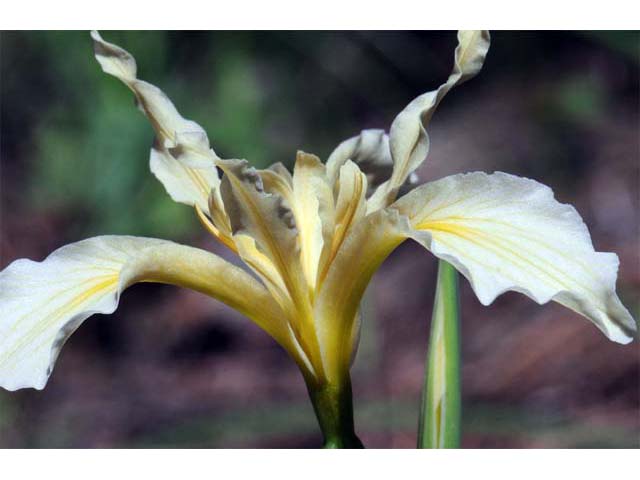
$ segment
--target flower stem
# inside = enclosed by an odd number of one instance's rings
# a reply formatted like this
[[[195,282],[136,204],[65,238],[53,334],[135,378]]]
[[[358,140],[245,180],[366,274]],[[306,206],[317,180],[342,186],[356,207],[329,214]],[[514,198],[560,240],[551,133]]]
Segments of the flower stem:
[[[418,448],[459,448],[461,433],[460,331],[460,312],[458,290],[458,275],[454,267],[440,259],[437,285],[426,365],[419,424],[418,441]]]
[[[324,438],[323,448],[365,448],[355,433],[354,428],[352,394],[350,379],[347,374],[347,379],[337,385],[326,382],[319,384],[312,380],[307,380],[307,386],[311,401]]]

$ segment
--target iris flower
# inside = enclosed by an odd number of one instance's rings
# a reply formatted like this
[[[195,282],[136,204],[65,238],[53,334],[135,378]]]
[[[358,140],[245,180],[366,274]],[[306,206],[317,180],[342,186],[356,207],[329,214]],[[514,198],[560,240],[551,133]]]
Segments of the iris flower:
[[[618,256],[595,251],[588,230],[574,207],[557,202],[551,189],[533,180],[499,172],[457,174],[416,187],[415,169],[427,158],[430,142],[427,132],[433,114],[448,91],[479,73],[489,48],[489,33],[482,31],[460,31],[451,75],[441,86],[412,100],[395,118],[389,130],[367,130],[339,144],[324,164],[316,155],[298,151],[292,174],[280,163],[259,171],[244,160],[219,158],[201,125],[182,117],[161,89],[138,78],[134,56],[92,32],[96,59],[104,72],[126,84],[156,133],[149,157],[150,168],[174,201],[192,206],[206,231],[241,258],[247,268],[238,267],[210,252],[164,240],[125,236],[97,236],[61,247],[41,262],[18,259],[0,273],[0,385],[9,390],[44,387],[64,342],[92,313],[113,313],[125,288],[140,282],[156,282],[189,288],[213,297],[241,312],[274,338],[298,364],[306,382],[328,444],[346,432],[357,443],[352,424],[349,370],[358,341],[360,325],[359,304],[370,279],[388,255],[406,239],[413,239],[439,258],[451,263],[469,282],[481,303],[488,306],[498,295],[510,290],[521,292],[540,304],[553,300],[586,317],[610,339],[625,344],[632,339],[637,326],[615,292]]]

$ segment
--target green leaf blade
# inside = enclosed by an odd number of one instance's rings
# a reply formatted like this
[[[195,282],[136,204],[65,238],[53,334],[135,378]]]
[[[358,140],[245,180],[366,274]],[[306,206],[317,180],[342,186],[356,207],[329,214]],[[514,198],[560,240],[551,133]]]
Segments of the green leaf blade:
[[[458,288],[458,275],[453,266],[442,260],[439,262],[438,277],[429,344],[426,363],[418,433],[418,448],[459,448],[461,435],[460,331],[460,310]]]

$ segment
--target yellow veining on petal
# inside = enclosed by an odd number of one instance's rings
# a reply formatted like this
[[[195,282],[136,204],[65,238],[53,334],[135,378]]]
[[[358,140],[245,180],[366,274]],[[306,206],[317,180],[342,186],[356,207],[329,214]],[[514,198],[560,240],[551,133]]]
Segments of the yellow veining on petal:
[[[201,223],[209,233],[210,233],[218,240],[234,252],[238,253],[237,248],[232,238],[224,234],[217,228],[213,224],[198,205],[195,205],[197,216]]]
[[[490,251],[507,262],[521,266],[525,271],[532,270],[536,272],[537,277],[548,285],[554,288],[560,287],[565,290],[573,291],[572,285],[592,296],[596,296],[595,292],[590,288],[577,280],[570,277],[548,260],[534,252],[529,251],[527,258],[513,248],[519,246],[519,242],[494,235],[490,235],[480,230],[471,227],[458,225],[443,221],[428,221],[415,226],[421,230],[447,233],[464,239],[469,242]],[[435,241],[442,241],[437,237]],[[500,274],[506,276],[505,271]]]
[[[25,346],[33,342],[38,336],[61,318],[67,316],[75,310],[79,310],[82,305],[89,300],[94,300],[100,293],[105,294],[118,284],[119,275],[106,275],[101,277],[96,277],[101,279],[98,283],[93,285],[56,309],[50,314],[46,321],[36,324],[27,334],[23,336],[10,348],[3,350],[0,360],[0,366],[5,366],[8,359]],[[57,293],[62,294],[73,289],[77,288],[77,285],[71,288]],[[13,330],[19,322],[18,320],[12,327]],[[15,356],[14,361],[19,360]]]
[[[360,217],[364,215],[365,208],[365,197],[367,186],[366,178],[355,164],[349,163],[342,167],[338,181],[338,196],[336,208],[336,213],[335,226],[332,238],[331,248],[327,257],[323,262],[321,273],[319,277],[319,284],[324,280],[331,265],[351,228]]]
[[[30,314],[29,312],[21,317],[17,318],[8,331],[11,332],[15,331],[19,326]],[[119,276],[118,270],[114,269],[112,270],[117,273],[110,273],[101,275],[97,275],[92,278],[96,279],[115,277]],[[32,311],[35,311],[45,307],[51,300],[47,299],[42,302],[33,308],[32,307]],[[66,293],[77,288],[78,286],[74,285],[68,288],[58,291],[57,294],[61,295]],[[76,271],[90,271],[93,269],[84,269],[80,268],[77,270],[70,270],[68,273],[70,274]],[[99,268],[93,270],[97,270],[103,272],[108,269]],[[67,273],[65,270],[65,274]]]
[[[353,346],[351,342],[353,325],[362,296],[373,274],[388,255],[407,238],[405,233],[407,225],[395,211],[379,210],[357,223],[348,235],[334,259],[317,295],[314,311],[319,324],[319,335],[323,349],[325,349],[327,362],[327,374],[332,378],[337,378],[349,368]]]
[[[41,388],[45,384],[60,348],[68,336],[89,316],[96,313],[111,313],[116,308],[120,291],[132,284],[142,282],[167,283],[193,289],[218,299],[247,316],[280,343],[293,357],[307,376],[313,375],[314,366],[291,332],[286,315],[270,293],[260,282],[243,270],[208,252],[168,242],[134,237],[105,236],[89,239],[62,247],[40,263],[24,259],[13,263],[0,274],[0,299],[4,307],[0,341],[0,385],[10,389],[30,387]],[[115,256],[115,263],[107,259]]]
[[[336,233],[333,240],[332,251],[336,252],[343,241],[349,228],[352,224],[358,208],[360,200],[364,192],[365,187],[365,183],[362,176],[353,176],[353,194],[344,212],[337,219]]]
[[[244,192],[244,190],[240,185],[240,181],[233,176],[232,183],[237,187],[233,190],[240,197],[243,204],[247,207],[246,211],[252,215],[253,222],[257,225],[265,241],[265,245],[269,250],[271,259],[278,271],[288,291],[293,293],[298,291],[299,286],[292,279],[292,275],[290,263],[287,259],[282,251],[271,230],[262,216],[259,209],[252,198]],[[294,303],[297,299],[298,298],[294,298]]]
[[[258,263],[258,267],[269,266],[266,275],[258,271],[262,278],[277,288],[269,287],[274,292],[296,334],[296,339],[314,367],[314,373],[319,379],[323,377],[324,363],[317,337],[317,327],[313,315],[312,297],[309,291],[309,286],[301,263],[299,230],[295,210],[276,192],[268,191],[268,186],[263,185],[260,173],[248,166],[247,162],[234,160],[225,160],[219,163],[225,174],[222,184],[221,192],[231,223],[240,254],[244,261],[255,270],[254,260],[262,258]],[[243,236],[254,241],[253,246],[246,243],[241,249],[237,239]],[[282,182],[277,183],[283,188]]]
[[[324,250],[328,251],[333,229],[334,206],[333,193],[326,174],[326,168],[317,156],[298,151],[293,176],[293,193],[291,200],[299,237],[301,266],[308,284],[310,298],[314,297],[321,257]]]
[[[565,256],[565,252],[559,249],[553,244],[540,237],[531,234],[531,229],[524,228],[507,222],[489,218],[477,218],[465,217],[457,215],[446,216],[446,222],[455,224],[464,223],[476,223],[497,225],[504,228],[512,230],[517,234],[519,238],[523,238],[536,243],[548,250],[560,256]],[[593,265],[585,262],[580,257],[576,256],[571,259],[589,274],[596,275],[597,271],[593,269]],[[420,225],[424,225],[429,223],[429,221],[423,221]],[[477,231],[482,231],[472,227],[468,227],[469,230],[473,229]],[[440,219],[437,221],[445,221]],[[417,226],[416,228],[421,228]]]
[[[183,167],[188,175],[193,180],[196,185],[201,191],[206,198],[208,198],[212,186],[208,184],[208,183],[199,172],[195,169],[190,168],[183,165]]]
[[[283,279],[278,270],[269,257],[264,254],[256,247],[255,240],[251,236],[244,234],[235,234],[234,241],[238,249],[238,252],[245,263],[253,269],[262,279],[270,291],[274,298],[285,312],[292,309],[292,301]]]

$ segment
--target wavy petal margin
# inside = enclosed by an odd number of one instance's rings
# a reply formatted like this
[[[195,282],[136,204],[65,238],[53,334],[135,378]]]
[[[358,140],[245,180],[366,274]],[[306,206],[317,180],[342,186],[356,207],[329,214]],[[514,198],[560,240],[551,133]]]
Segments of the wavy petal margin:
[[[455,51],[454,66],[452,71],[446,82],[437,89],[423,94],[415,98],[397,115],[391,126],[389,136],[389,144],[393,165],[393,172],[389,180],[378,187],[370,199],[368,207],[369,212],[385,207],[395,200],[399,190],[411,175],[425,159],[429,151],[430,140],[426,130],[437,107],[446,94],[455,86],[460,84],[478,74],[482,67],[490,46],[490,36],[488,31],[478,30],[474,31],[459,31],[457,36],[458,40],[458,45]]]
[[[0,273],[0,386],[9,390],[31,387],[42,390],[46,383],[63,344],[85,319],[96,313],[110,314],[116,310],[121,292],[136,282],[155,282],[173,284],[197,290],[224,302],[255,321],[295,356],[296,350],[292,343],[280,309],[263,286],[249,274],[211,253],[163,240],[124,236],[101,236],[70,244],[55,251],[40,263],[25,259],[16,260]]]
[[[210,147],[209,140],[203,128],[195,122],[182,117],[168,97],[158,87],[137,78],[137,68],[135,59],[129,52],[114,44],[105,41],[98,32],[94,31],[90,33],[94,43],[95,57],[104,72],[120,80],[134,93],[138,107],[146,116],[154,129],[156,136],[150,157],[150,169],[163,185],[173,200],[200,208],[204,212],[209,214],[208,200],[210,192],[219,188],[220,182],[215,164],[219,158]]]
[[[540,304],[553,300],[588,318],[611,340],[625,344],[632,340],[637,329],[635,321],[619,299],[615,289],[619,261],[616,254],[595,251],[587,227],[573,206],[557,202],[550,188],[535,181],[499,172],[491,174],[476,172],[447,177],[417,188],[391,206],[409,218],[413,229],[410,236],[439,257],[453,264],[470,282],[481,303],[488,305],[499,295],[509,290],[521,292]]]

